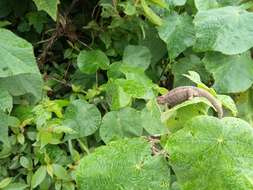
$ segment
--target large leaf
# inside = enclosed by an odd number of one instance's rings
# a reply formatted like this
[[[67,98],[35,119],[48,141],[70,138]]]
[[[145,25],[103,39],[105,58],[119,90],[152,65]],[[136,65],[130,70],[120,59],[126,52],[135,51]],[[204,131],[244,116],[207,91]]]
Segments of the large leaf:
[[[0,87],[7,90],[12,96],[30,95],[33,102],[37,101],[41,98],[42,92],[42,79],[36,64],[35,57],[34,57],[32,45],[26,41],[18,37],[11,32],[5,29],[0,29]]]
[[[222,53],[231,55],[241,53],[246,51],[253,46],[253,25],[251,24],[253,21],[253,13],[247,11],[237,7],[228,6],[228,7],[207,10],[198,12],[194,20],[196,30],[196,34],[197,40],[196,39],[195,49],[198,51],[208,51],[210,50],[222,52]]]
[[[147,69],[151,62],[151,54],[148,48],[144,46],[139,46],[129,45],[125,48],[123,56],[123,63],[128,65],[132,67],[137,67],[142,68],[145,70]]]
[[[145,130],[151,135],[155,135],[155,136],[164,134],[168,133],[168,131],[164,124],[162,123],[161,118],[161,113],[158,105],[155,98],[155,101],[154,99],[147,102],[147,103],[145,108],[141,111],[141,115],[142,125]]]
[[[246,52],[246,53],[238,55],[230,56],[223,55],[219,53],[207,53],[203,61],[208,71],[212,73],[215,80],[214,86],[213,86],[218,92],[223,93],[232,93],[241,92],[246,90],[252,85],[253,81],[253,62],[252,60],[249,52]]]
[[[192,46],[194,44],[195,40],[195,35],[194,26],[192,22],[192,18],[189,15],[185,14],[179,15],[176,13],[174,13],[165,18],[163,23],[159,28],[159,34],[161,38],[167,45],[169,55],[172,60],[176,57],[188,47]]]
[[[215,8],[226,6],[237,5],[243,0],[194,0],[195,2],[196,8],[199,10],[205,10]]]
[[[172,68],[172,72],[174,76],[173,85],[174,87],[181,86],[193,85],[194,83],[192,82],[182,74],[188,74],[188,71],[194,71],[198,73],[203,82],[208,82],[210,78],[210,74],[208,72],[205,68],[205,66],[198,56],[192,54],[188,56],[180,59],[179,58],[178,62],[173,63]]]
[[[57,7],[59,3],[59,0],[33,0],[35,3],[38,9],[38,10],[42,10],[46,11],[56,22],[57,16]]]
[[[203,190],[212,190],[216,189],[223,190],[253,189],[253,148],[253,128],[247,123],[240,119],[227,117],[221,120],[213,117],[202,116],[193,119],[187,123],[183,129],[174,134],[169,138],[165,147],[170,156],[170,162],[179,182],[181,186],[182,190],[194,189]]]
[[[78,138],[88,136],[94,133],[98,128],[100,124],[101,120],[101,115],[99,111],[95,105],[94,104],[90,104],[86,102],[83,100],[74,100],[67,108],[65,113],[64,116],[65,120],[64,121],[64,125],[73,129],[75,133],[75,134],[70,135],[66,138]]]
[[[0,110],[4,111],[5,112],[10,112],[12,109],[13,100],[12,97],[6,89],[1,89],[0,87]]]
[[[94,73],[100,68],[105,70],[109,68],[109,64],[110,62],[106,55],[100,50],[94,50],[88,51],[84,50],[82,51],[81,51],[78,57],[77,62],[79,68],[83,73],[90,74]]]
[[[127,108],[117,111],[113,111],[106,113],[106,114],[103,118],[102,123],[100,129],[100,135],[103,141],[106,143],[110,142],[112,140],[117,140],[122,138],[127,137],[141,136],[143,131],[142,125],[141,114],[140,112],[132,108]]]
[[[137,139],[130,139],[115,141],[105,146],[96,149],[95,152],[83,158],[81,161],[76,174],[77,183],[80,190],[88,190],[92,189],[101,190],[124,189],[139,190],[155,189],[159,190],[164,189],[169,190],[170,178],[169,169],[163,156],[151,156],[151,147],[143,138]]]

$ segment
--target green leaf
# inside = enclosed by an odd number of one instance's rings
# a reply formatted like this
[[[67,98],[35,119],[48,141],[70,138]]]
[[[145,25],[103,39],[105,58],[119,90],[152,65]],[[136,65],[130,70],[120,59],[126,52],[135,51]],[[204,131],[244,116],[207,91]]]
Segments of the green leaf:
[[[162,8],[167,8],[167,4],[166,4],[165,0],[148,0],[151,2],[155,4],[156,5],[160,6]]]
[[[198,85],[206,85],[202,83],[200,76],[197,72],[193,71],[188,71],[189,74],[182,74],[183,76],[189,79],[193,82]]]
[[[221,7],[226,6],[239,5],[242,0],[194,0],[195,2],[196,8],[199,10],[205,10]]]
[[[145,38],[139,38],[139,40],[138,44],[146,47],[150,50],[152,59],[151,60],[151,66],[159,61],[165,56],[167,52],[166,48],[166,44],[161,40],[158,34],[157,29],[152,27],[149,27],[145,29]]]
[[[68,106],[64,115],[65,121],[64,119],[64,125],[71,128],[72,129],[77,133],[72,135],[67,135],[68,140],[69,138],[78,138],[88,136],[94,133],[98,128],[100,124],[101,120],[101,115],[99,111],[95,105],[94,104],[90,104],[81,99],[79,100],[75,100]]]
[[[13,106],[12,103],[13,105],[13,101],[12,97],[6,89],[1,89],[0,87],[0,110],[4,111],[2,112],[6,112],[10,113],[12,109]]]
[[[121,108],[125,107],[131,104],[131,95],[127,94],[124,90],[120,85],[113,81],[109,81],[106,85],[106,91],[108,98],[108,102],[110,106],[111,110],[117,110]]]
[[[208,109],[212,106],[210,102],[204,98],[201,98],[197,97],[190,100],[188,100],[182,103],[177,105],[170,109],[162,113],[161,118],[162,122],[164,122],[167,126],[171,132],[175,132],[182,128],[185,123],[186,122],[191,119],[197,116],[202,115],[206,115],[208,111]]]
[[[32,96],[32,102],[37,101],[41,99],[42,91],[42,79],[36,63],[33,51],[32,45],[26,41],[18,37],[14,34],[8,30],[0,28],[0,85],[1,89],[6,89],[12,96],[16,96],[27,95]],[[6,43],[6,39],[8,39],[8,43]]]
[[[200,77],[203,81],[204,82],[208,82],[210,78],[210,75],[206,69],[204,64],[200,59],[200,58],[193,54],[178,60],[178,62],[173,63],[172,66],[172,72],[174,76],[173,85],[175,87],[180,86],[184,86],[193,85],[194,83],[188,80],[183,74],[187,74],[189,70],[190,71],[194,71],[200,75]],[[198,83],[199,81],[201,82],[199,78]]]
[[[29,25],[31,25],[35,28],[38,33],[41,33],[43,29],[44,25],[45,24],[49,21],[48,20],[47,16],[45,12],[30,12],[26,15],[27,19],[28,17]]]
[[[228,7],[206,10],[208,11],[201,11],[196,14],[194,21],[196,32],[196,37],[197,37],[194,49],[201,52],[208,51],[218,51],[224,54],[232,55],[242,53],[250,49],[253,45],[253,25],[251,24],[253,21],[253,13],[247,11],[237,7],[228,6]]]
[[[238,111],[237,110],[236,105],[234,101],[230,96],[224,95],[218,95],[216,96],[219,101],[220,99],[220,101],[222,104],[224,106],[232,112],[232,114],[234,117],[237,116]]]
[[[221,120],[213,117],[201,116],[203,117],[197,117],[186,123],[184,128],[171,136],[169,138],[165,147],[170,156],[170,162],[182,189],[199,189],[199,188],[208,190],[219,189],[227,189],[231,190],[244,189],[252,189],[253,187],[252,181],[253,175],[252,171],[253,167],[252,162],[253,152],[252,148],[253,144],[253,130],[251,126],[243,120],[236,118],[228,117]]]
[[[52,166],[53,168],[53,172],[56,177],[61,180],[71,180],[71,179],[64,167],[60,166],[62,165],[57,164],[53,164]]]
[[[94,189],[99,190],[123,189],[140,190],[154,189],[161,190],[163,189],[170,190],[170,178],[169,169],[166,161],[163,156],[151,156],[151,147],[144,139],[140,138],[140,139],[135,138],[133,139],[119,140],[102,147],[97,148],[94,153],[84,157],[81,161],[76,173],[76,178],[79,189],[82,190]]]
[[[122,87],[123,90],[132,97],[135,98],[144,98],[148,92],[147,93],[147,88],[142,84],[135,80],[118,79],[114,81],[118,86]]]
[[[149,66],[151,62],[151,54],[148,48],[144,46],[139,46],[129,45],[125,48],[123,56],[123,63],[127,65],[132,67],[143,68],[143,70],[146,70]]]
[[[0,189],[1,189],[7,186],[11,183],[12,179],[13,178],[8,178],[10,177],[6,178],[0,181]]]
[[[23,183],[12,183],[10,184],[4,188],[2,189],[5,190],[23,190],[27,189],[28,185]]]
[[[62,188],[62,182],[60,181],[56,181],[55,186],[55,190],[61,190]]]
[[[40,141],[40,145],[41,147],[40,146],[41,150],[45,145],[50,144],[57,144],[61,143],[61,140],[63,135],[58,133],[56,133],[54,132],[54,128],[50,126],[51,124],[50,122],[46,124],[50,125],[48,127],[44,126],[43,128],[40,128],[38,133],[37,136],[38,141]]]
[[[253,62],[252,60],[249,52],[247,52],[242,54],[231,56],[229,56],[223,55],[219,53],[207,53],[203,61],[208,71],[212,73],[215,80],[213,87],[219,92],[222,93],[233,93],[242,92],[246,90],[252,85],[253,81]]]
[[[141,112],[141,119],[143,128],[151,135],[160,135],[168,133],[168,131],[164,124],[161,121],[161,113],[158,105],[156,101],[154,99],[147,102],[146,106]]]
[[[27,169],[31,170],[33,167],[33,165],[31,159],[26,158],[28,157],[23,156],[20,158],[20,162],[21,166],[22,166]]]
[[[253,95],[253,91],[251,87],[250,89],[243,93],[238,94],[235,98],[236,104],[236,106],[238,110],[238,117],[245,120],[250,123],[251,126],[253,126]]]
[[[121,68],[123,63],[121,62],[115,62],[111,64],[110,65],[110,66],[107,72],[107,77],[111,79],[123,78],[124,76],[122,72],[120,71],[120,67]]]
[[[17,126],[19,124],[19,120],[16,118],[8,115],[1,111],[0,112],[0,119],[1,117],[0,122],[0,141],[6,145],[6,146],[10,146],[9,142],[8,129],[9,126]]]
[[[100,135],[102,139],[105,143],[107,143],[113,140],[117,140],[126,137],[130,137],[141,136],[143,131],[142,124],[141,113],[133,108],[127,107],[127,108],[117,111],[113,111],[106,113],[102,120],[102,122],[100,128]]]
[[[155,97],[154,90],[155,85],[152,82],[145,74],[142,68],[136,68],[130,67],[126,65],[121,65],[120,68],[121,73],[123,73],[126,77],[126,79],[122,79],[110,80],[106,85],[106,92],[110,99],[109,100],[111,109],[116,110],[127,106],[131,104],[131,100],[134,98],[145,99],[151,99]]]
[[[195,39],[195,35],[194,26],[192,20],[192,19],[189,15],[185,14],[179,15],[175,12],[174,13],[168,16],[163,19],[163,23],[158,29],[160,38],[167,44],[168,52],[171,60],[175,58],[187,48],[193,45],[194,45]]]
[[[183,74],[183,76],[189,79],[196,84],[197,84],[197,87],[205,89],[207,91],[213,95],[216,96],[216,91],[212,88],[210,88],[203,83],[200,78],[200,76],[197,72],[193,71],[188,71],[189,74]]]
[[[216,8],[220,7],[219,6],[219,5],[217,1],[218,0],[194,0],[196,8],[199,10],[206,10]]]
[[[187,0],[166,0],[170,5],[175,6],[181,6],[185,5],[185,4]]]
[[[147,0],[141,0],[141,5],[143,9],[145,15],[150,21],[152,23],[158,26],[161,26],[162,24],[162,19],[150,8],[149,7],[146,1]]]
[[[31,187],[34,188],[38,186],[44,179],[45,178],[47,173],[46,166],[40,166],[33,175],[31,181]]]
[[[157,86],[152,81],[145,73],[141,68],[134,68],[123,65],[122,65],[120,69],[122,73],[124,73],[127,80],[123,81],[122,79],[118,79],[119,85],[122,81],[123,86],[122,86],[125,91],[129,94],[130,94],[135,98],[151,99],[155,97],[154,90]],[[124,84],[125,82],[125,86]]]
[[[68,183],[64,183],[63,186],[63,190],[75,190],[76,188],[75,187],[75,183],[71,182],[66,182]]]
[[[35,3],[38,9],[39,10],[43,10],[49,14],[53,19],[55,22],[57,18],[57,7],[60,2],[58,1],[60,0],[49,0],[51,1],[45,0],[33,0]]]
[[[63,107],[66,107],[69,103],[69,101],[67,100],[62,99],[56,100],[51,101],[51,100],[46,99],[45,101],[44,99],[43,105],[46,109],[48,112],[52,112],[55,113],[58,118],[62,118],[63,116],[62,111]]]
[[[42,190],[46,190],[50,189],[51,185],[52,185],[52,181],[53,181],[51,177],[50,178],[48,174],[45,179],[43,181],[39,186],[39,189]]]
[[[0,28],[7,27],[5,26],[11,25],[11,22],[7,21],[0,21]]]
[[[105,54],[100,50],[94,50],[88,51],[84,50],[82,51],[81,51],[78,57],[77,62],[79,68],[83,73],[90,74],[95,73],[99,68],[105,70],[109,68],[110,61],[109,60]]]
[[[123,6],[124,12],[125,14],[131,16],[135,15],[137,13],[136,8],[134,2],[128,1],[124,2],[119,3],[119,4],[122,8]]]

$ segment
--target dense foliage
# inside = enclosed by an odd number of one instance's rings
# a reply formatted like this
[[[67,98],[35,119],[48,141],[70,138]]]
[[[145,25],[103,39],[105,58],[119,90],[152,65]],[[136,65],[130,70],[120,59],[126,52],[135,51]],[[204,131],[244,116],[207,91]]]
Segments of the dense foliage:
[[[253,37],[253,4],[251,0],[99,0],[0,0],[0,189],[11,190],[41,189],[72,190],[76,189],[87,190],[95,189],[108,190],[124,189],[141,190],[155,189],[182,190],[253,190],[253,88],[253,62],[252,57]],[[215,112],[210,103],[204,98],[196,98],[184,102],[170,109],[157,103],[155,98],[176,86],[195,85],[208,91],[223,105],[225,117],[221,119],[215,118]]]

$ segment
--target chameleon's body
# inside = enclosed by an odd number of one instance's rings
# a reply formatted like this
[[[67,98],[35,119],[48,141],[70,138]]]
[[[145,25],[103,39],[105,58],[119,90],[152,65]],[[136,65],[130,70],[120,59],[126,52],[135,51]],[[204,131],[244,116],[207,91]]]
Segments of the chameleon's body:
[[[209,92],[203,89],[192,86],[181,86],[183,87],[178,87],[173,89],[166,94],[161,96],[157,97],[157,102],[160,104],[167,104],[172,107],[183,102],[187,100],[189,100],[195,97],[203,97],[207,99],[213,106],[215,108],[219,118],[222,118],[223,114],[223,111],[222,106],[219,101],[216,100],[213,95],[209,93]]]

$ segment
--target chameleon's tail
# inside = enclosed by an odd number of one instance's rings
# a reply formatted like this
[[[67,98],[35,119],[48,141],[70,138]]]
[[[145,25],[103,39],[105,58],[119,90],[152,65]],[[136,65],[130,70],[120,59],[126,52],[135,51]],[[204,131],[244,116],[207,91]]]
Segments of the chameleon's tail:
[[[203,98],[204,96],[207,100],[208,99],[215,109],[218,115],[218,118],[222,118],[223,117],[223,113],[222,104],[216,99],[215,98],[215,97],[205,90],[203,89],[198,88],[199,91]]]

